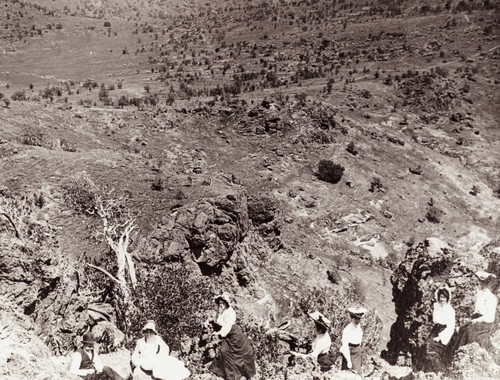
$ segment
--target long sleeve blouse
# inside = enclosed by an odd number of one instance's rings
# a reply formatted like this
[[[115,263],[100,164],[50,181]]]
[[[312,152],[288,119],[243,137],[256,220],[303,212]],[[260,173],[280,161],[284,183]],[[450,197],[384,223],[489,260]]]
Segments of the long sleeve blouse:
[[[433,323],[447,326],[437,335],[439,339],[443,345],[447,345],[449,342],[455,330],[455,310],[448,302],[443,305],[435,301],[433,311]]]
[[[475,307],[475,313],[482,315],[474,320],[476,322],[494,323],[495,319],[496,309],[498,301],[497,297],[492,293],[490,289],[487,288],[482,290],[478,291],[476,298]]]
[[[141,367],[146,370],[152,370],[155,366],[162,356],[158,355],[169,355],[169,347],[163,340],[160,336],[156,335],[151,341],[147,342],[142,338],[138,340],[134,351],[132,355],[132,363],[137,367]]]
[[[350,344],[358,345],[362,343],[363,333],[361,326],[359,324],[357,325],[351,322],[344,329],[342,335],[342,345],[340,351],[346,359],[349,364],[351,360],[349,345]]]
[[[324,354],[328,353],[331,347],[331,338],[328,332],[327,332],[323,334],[319,334],[313,342],[312,345],[312,349],[309,355],[311,357],[317,359],[317,358],[320,354]]]
[[[236,314],[235,310],[231,307],[229,307],[223,311],[217,318],[217,322],[221,327],[220,331],[218,332],[221,337],[226,337],[227,335],[230,331],[232,327],[236,322]]]

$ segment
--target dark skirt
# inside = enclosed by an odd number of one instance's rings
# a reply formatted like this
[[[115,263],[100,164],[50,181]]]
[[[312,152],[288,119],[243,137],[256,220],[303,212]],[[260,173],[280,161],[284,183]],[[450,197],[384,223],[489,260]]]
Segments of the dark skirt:
[[[429,338],[426,343],[425,347],[425,351],[424,370],[430,372],[442,372],[449,365],[451,360],[450,349],[450,344],[444,345],[440,342],[436,342],[433,338],[437,337],[442,330],[447,327],[445,325],[435,324],[432,330]]]
[[[217,375],[222,377],[226,380],[240,380],[243,375],[248,379],[255,375],[256,371],[253,350],[249,341],[244,335],[241,329],[238,325],[234,324],[228,334],[223,340],[219,350],[209,368],[210,371]]]
[[[483,322],[475,323],[469,323],[471,322],[465,324],[460,328],[455,340],[454,345],[455,350],[464,345],[475,342],[477,343],[488,351],[491,351],[493,347],[490,338],[494,330],[494,323],[487,323]]]
[[[359,374],[360,375],[362,375],[362,370],[361,366],[362,362],[362,350],[360,345],[354,346],[349,345],[352,366],[352,370]],[[347,361],[343,354],[342,357],[342,364],[341,369],[344,370],[348,370]]]
[[[318,354],[317,361],[320,366],[321,370],[321,371],[325,372],[331,369],[335,362],[335,356],[330,352],[328,353],[323,353],[319,355]]]

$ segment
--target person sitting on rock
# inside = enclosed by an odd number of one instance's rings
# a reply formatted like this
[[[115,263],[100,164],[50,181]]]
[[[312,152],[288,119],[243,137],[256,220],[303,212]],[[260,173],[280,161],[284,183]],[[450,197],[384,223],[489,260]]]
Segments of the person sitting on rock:
[[[364,307],[357,308],[352,307],[348,309],[350,315],[351,321],[344,329],[342,335],[342,343],[340,351],[343,357],[341,370],[352,370],[362,376],[362,354],[361,345],[363,336],[363,332],[360,323],[361,319],[367,311]]]
[[[190,376],[189,370],[185,368],[183,362],[170,355],[170,350],[168,346],[158,334],[155,322],[149,319],[142,330],[144,337],[138,340],[134,351],[132,355],[132,366],[134,367],[133,380],[147,380],[151,379],[166,380],[183,380]]]
[[[211,372],[227,380],[239,380],[244,375],[248,380],[255,375],[256,371],[253,350],[249,340],[243,333],[236,321],[236,312],[231,306],[230,298],[228,293],[224,292],[223,294],[215,297],[214,300],[218,306],[217,319],[213,324],[216,329],[220,328],[218,333],[223,339],[220,347],[213,361],[209,367]]]
[[[83,335],[82,342],[82,348],[80,348],[73,354],[71,366],[69,372],[72,374],[77,375],[84,379],[97,378],[105,380],[123,380],[124,378],[111,368],[107,366],[103,366],[102,362],[95,347],[95,342],[92,333],[88,332]]]
[[[426,345],[426,358],[425,369],[429,371],[440,372],[444,370],[448,364],[449,360],[449,343],[455,331],[455,311],[451,304],[451,291],[446,287],[442,287],[436,290],[435,297],[436,301],[433,306],[433,325],[429,339]]]
[[[330,354],[330,350],[332,341],[328,331],[331,325],[330,320],[326,318],[323,314],[318,311],[308,314],[313,319],[316,329],[317,336],[316,337],[312,344],[311,352],[307,354],[298,353],[290,350],[291,354],[297,357],[310,358],[317,361],[323,372],[329,371],[336,359]]]
[[[477,291],[474,312],[472,319],[461,327],[458,332],[454,346],[454,350],[469,343],[476,342],[488,351],[492,350],[491,336],[494,330],[495,324],[496,309],[498,302],[498,298],[493,294],[491,290],[496,279],[496,275],[483,271],[479,271],[475,273],[481,284],[481,290]]]

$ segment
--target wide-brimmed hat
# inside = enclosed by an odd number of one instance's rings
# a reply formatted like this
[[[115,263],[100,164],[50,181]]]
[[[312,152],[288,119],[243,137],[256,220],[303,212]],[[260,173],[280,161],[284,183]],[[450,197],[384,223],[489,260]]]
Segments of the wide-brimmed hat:
[[[316,323],[328,329],[331,327],[331,321],[327,318],[320,312],[319,311],[315,311],[308,314],[314,321]]]
[[[144,332],[148,330],[150,330],[157,334],[156,325],[154,321],[152,320],[148,320],[142,330]]]
[[[348,310],[349,313],[351,317],[357,318],[360,319],[366,314],[368,310],[366,308],[362,307],[350,307]]]
[[[88,332],[84,334],[82,338],[82,343],[88,345],[93,345],[95,342],[93,334],[90,332]]]
[[[226,302],[229,306],[231,303],[229,294],[227,292],[223,292],[223,293],[214,297],[214,301],[217,302],[218,300],[222,300]]]
[[[475,272],[475,274],[478,278],[479,280],[483,281],[487,280],[491,278],[495,278],[498,277],[494,274],[484,271],[479,271]]]
[[[435,294],[435,300],[438,301],[439,301],[439,294],[443,292],[444,292],[447,294],[448,302],[452,301],[451,300],[451,291],[447,286],[443,286],[436,289]]]

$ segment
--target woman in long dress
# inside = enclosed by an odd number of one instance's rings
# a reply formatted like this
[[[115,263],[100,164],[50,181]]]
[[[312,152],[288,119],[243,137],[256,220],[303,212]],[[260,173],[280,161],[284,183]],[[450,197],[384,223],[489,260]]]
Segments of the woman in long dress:
[[[322,371],[325,372],[331,368],[335,361],[335,359],[330,351],[332,341],[328,331],[331,325],[330,320],[326,318],[323,314],[318,311],[308,314],[314,320],[317,335],[311,346],[311,352],[307,354],[298,353],[293,351],[289,352],[296,357],[311,358],[318,362]]]
[[[454,346],[454,351],[461,346],[474,342],[476,342],[488,351],[492,350],[491,336],[495,327],[496,310],[498,302],[498,298],[493,294],[491,290],[496,279],[496,275],[482,271],[479,271],[475,273],[481,284],[481,290],[477,291],[474,312],[470,321],[463,325],[459,330]]]
[[[448,365],[450,357],[449,343],[455,331],[455,311],[451,304],[451,292],[447,287],[443,287],[436,290],[435,297],[436,301],[433,306],[433,327],[428,341],[426,345],[426,358],[425,369],[429,371],[438,372],[442,372]]]
[[[225,292],[221,295],[214,298],[218,306],[216,325],[221,329],[217,332],[222,338],[222,343],[213,361],[209,367],[210,371],[226,380],[240,380],[243,375],[248,379],[254,376],[256,372],[253,351],[250,342],[243,333],[239,325],[236,324],[236,315],[235,310],[231,307],[230,296]]]
[[[342,344],[340,350],[343,357],[342,360],[342,370],[352,370],[362,376],[362,352],[361,345],[363,336],[363,332],[360,323],[361,319],[367,311],[366,309],[361,307],[362,308],[349,308],[348,311],[352,320],[344,329],[342,335]]]
[[[146,324],[143,329],[144,337],[138,340],[134,351],[132,355],[132,363],[135,368],[133,374],[133,380],[148,380],[152,379],[165,380],[182,380],[187,378],[191,375],[189,371],[180,360],[170,355],[170,350],[168,346],[157,332],[155,322],[150,320]]]

